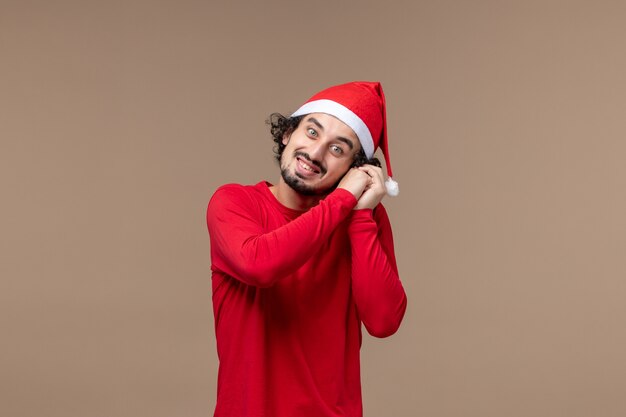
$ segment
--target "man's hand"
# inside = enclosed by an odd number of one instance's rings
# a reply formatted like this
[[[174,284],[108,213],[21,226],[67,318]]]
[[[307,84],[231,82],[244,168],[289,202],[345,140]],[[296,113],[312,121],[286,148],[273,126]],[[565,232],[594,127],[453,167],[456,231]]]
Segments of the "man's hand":
[[[367,175],[370,180],[364,191],[358,200],[355,210],[364,209],[371,209],[375,208],[386,194],[386,188],[384,182],[384,176],[381,168],[368,164],[363,165],[363,166],[356,168]]]
[[[337,187],[345,189],[354,195],[354,196],[358,201],[361,196],[368,185],[371,181],[371,179],[367,172],[362,170],[358,168],[351,168],[344,176],[341,180]]]

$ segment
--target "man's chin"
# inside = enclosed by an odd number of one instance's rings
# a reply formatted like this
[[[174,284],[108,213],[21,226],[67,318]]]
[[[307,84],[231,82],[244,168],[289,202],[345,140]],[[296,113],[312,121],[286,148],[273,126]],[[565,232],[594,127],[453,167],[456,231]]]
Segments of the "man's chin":
[[[307,185],[301,177],[300,179],[297,175],[292,175],[285,169],[281,169],[281,175],[285,183],[291,188],[298,193],[303,195],[310,196],[325,196],[336,188],[336,183],[334,186],[326,188],[317,188]]]

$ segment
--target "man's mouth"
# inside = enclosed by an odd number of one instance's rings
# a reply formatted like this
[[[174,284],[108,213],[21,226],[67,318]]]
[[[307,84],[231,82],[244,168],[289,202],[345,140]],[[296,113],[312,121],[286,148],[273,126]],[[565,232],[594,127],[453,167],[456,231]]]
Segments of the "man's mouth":
[[[296,160],[299,167],[303,170],[307,172],[309,172],[313,174],[319,174],[321,171],[314,165],[310,163],[304,159],[300,157],[296,157]]]

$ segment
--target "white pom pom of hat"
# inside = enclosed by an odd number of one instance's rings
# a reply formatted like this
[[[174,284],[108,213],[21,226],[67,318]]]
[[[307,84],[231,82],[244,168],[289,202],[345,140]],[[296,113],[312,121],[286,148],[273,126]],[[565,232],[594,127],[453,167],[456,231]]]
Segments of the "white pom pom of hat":
[[[386,162],[388,178],[385,182],[388,195],[396,197],[399,193],[398,183],[392,179],[392,173],[388,145],[386,111],[386,103],[382,87],[379,82],[371,82],[357,81],[330,87],[312,96],[308,101],[292,114],[292,117],[313,113],[325,113],[334,116],[349,126],[356,134],[367,157],[372,158],[376,149],[380,146]]]
[[[385,186],[387,191],[387,194],[394,197],[398,195],[399,193],[399,187],[397,182],[390,177],[388,177],[385,182]]]

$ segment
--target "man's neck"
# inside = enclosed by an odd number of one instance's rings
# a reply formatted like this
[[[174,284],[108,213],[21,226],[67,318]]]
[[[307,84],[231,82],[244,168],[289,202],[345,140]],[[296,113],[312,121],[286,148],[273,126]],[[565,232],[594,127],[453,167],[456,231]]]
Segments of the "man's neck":
[[[324,196],[314,195],[313,196],[300,194],[283,181],[282,176],[279,180],[277,185],[270,187],[270,190],[279,202],[286,207],[300,211],[306,211],[318,204],[320,200],[324,198]]]

